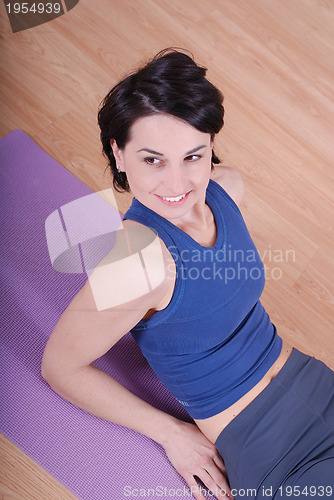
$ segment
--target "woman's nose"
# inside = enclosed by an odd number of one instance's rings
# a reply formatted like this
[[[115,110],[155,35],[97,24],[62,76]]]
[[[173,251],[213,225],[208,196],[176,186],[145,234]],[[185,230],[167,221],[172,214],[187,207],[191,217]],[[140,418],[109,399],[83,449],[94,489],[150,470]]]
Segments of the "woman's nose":
[[[184,193],[184,174],[179,166],[171,166],[166,172],[166,176],[165,183],[166,187],[170,190],[170,195],[180,195]]]

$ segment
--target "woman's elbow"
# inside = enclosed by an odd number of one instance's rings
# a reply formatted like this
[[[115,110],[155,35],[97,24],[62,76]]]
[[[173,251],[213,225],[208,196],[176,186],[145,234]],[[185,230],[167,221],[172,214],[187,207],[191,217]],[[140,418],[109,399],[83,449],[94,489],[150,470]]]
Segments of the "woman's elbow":
[[[58,394],[64,384],[64,378],[66,375],[64,368],[60,359],[50,350],[46,347],[43,354],[41,365],[41,376]]]
[[[54,363],[52,363],[50,357],[46,351],[44,351],[41,364],[41,375],[44,380],[50,385],[52,384],[52,380],[54,377],[54,371],[55,373],[54,367]]]

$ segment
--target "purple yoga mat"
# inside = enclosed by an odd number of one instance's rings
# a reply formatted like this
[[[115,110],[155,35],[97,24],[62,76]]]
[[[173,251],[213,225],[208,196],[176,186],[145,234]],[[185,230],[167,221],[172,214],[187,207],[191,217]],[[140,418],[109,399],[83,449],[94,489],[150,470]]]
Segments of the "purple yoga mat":
[[[0,250],[1,276],[1,358],[2,363],[1,392],[1,432],[82,500],[120,500],[127,497],[144,496],[189,498],[189,491],[184,481],[170,464],[162,447],[143,435],[92,416],[59,397],[41,377],[40,368],[43,350],[48,338],[64,309],[87,280],[85,272],[68,273],[56,271],[52,266],[45,231],[45,220],[64,205],[93,193],[89,189],[42,150],[23,131],[15,130],[0,141],[1,237]],[[95,362],[97,366],[113,376],[134,393],[151,404],[183,420],[189,420],[183,409],[164,387],[152,371],[131,336],[127,334],[106,354]]]

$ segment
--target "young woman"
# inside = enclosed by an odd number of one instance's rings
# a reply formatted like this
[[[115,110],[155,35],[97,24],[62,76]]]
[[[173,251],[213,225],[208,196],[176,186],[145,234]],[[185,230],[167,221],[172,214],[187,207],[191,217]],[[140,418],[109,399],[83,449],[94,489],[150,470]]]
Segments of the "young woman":
[[[293,496],[329,496],[334,467],[334,374],[324,363],[299,351],[281,339],[259,300],[264,286],[264,267],[248,232],[238,207],[243,191],[243,182],[235,170],[221,166],[213,148],[215,136],[223,126],[223,95],[205,77],[206,71],[184,53],[167,48],[145,66],[116,85],[103,100],[98,116],[104,153],[108,157],[115,188],[132,192],[134,200],[124,219],[123,228],[130,234],[136,234],[140,251],[148,233],[159,242],[138,258],[128,259],[125,273],[121,257],[124,252],[124,241],[120,237],[111,252],[115,273],[104,278],[114,280],[119,293],[98,311],[89,280],[62,315],[45,349],[42,366],[43,376],[59,394],[81,408],[99,417],[133,429],[161,443],[175,468],[185,479],[196,499],[203,498],[197,486],[195,475],[219,497],[238,495],[241,489],[249,490],[248,496],[254,498],[287,498]],[[106,352],[130,330],[153,369],[194,420],[196,425],[184,422],[160,411],[135,396],[91,363]],[[148,287],[143,286],[143,273]]]

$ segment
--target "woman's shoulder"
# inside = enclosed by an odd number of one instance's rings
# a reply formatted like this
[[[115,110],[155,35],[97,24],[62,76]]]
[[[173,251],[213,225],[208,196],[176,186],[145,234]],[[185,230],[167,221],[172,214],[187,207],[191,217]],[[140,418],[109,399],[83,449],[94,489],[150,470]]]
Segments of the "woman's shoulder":
[[[95,268],[89,276],[90,287],[93,293],[98,310],[106,309],[134,301],[138,304],[142,303],[150,307],[157,307],[164,294],[167,279],[168,259],[168,252],[155,232],[151,229],[135,221],[125,219],[116,232],[115,239],[113,246]]]
[[[244,184],[242,178],[240,174],[235,168],[229,167],[219,165],[214,167],[211,175],[211,179],[218,183],[228,194],[238,206],[241,202],[244,194]]]

